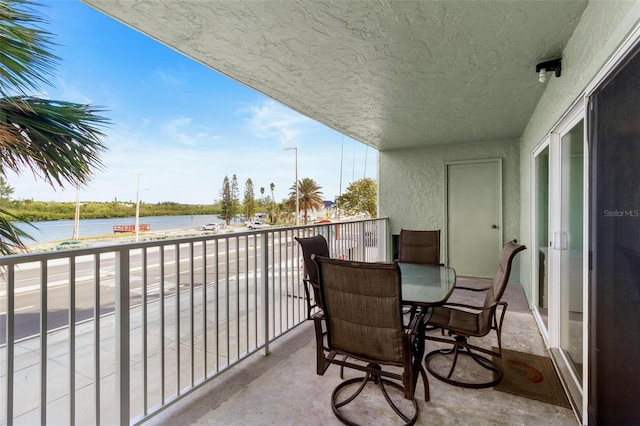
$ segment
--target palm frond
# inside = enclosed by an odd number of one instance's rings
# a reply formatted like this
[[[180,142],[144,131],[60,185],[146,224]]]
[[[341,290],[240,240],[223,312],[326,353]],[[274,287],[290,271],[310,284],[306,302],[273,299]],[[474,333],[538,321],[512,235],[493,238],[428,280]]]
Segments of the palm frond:
[[[39,84],[48,84],[47,77],[52,76],[58,57],[49,50],[54,44],[50,39],[52,35],[38,26],[46,22],[32,10],[37,3],[30,0],[0,0],[0,176],[4,178],[9,170],[20,174],[26,167],[50,184],[64,187],[67,182],[76,185],[86,183],[94,171],[103,167],[99,154],[106,148],[100,139],[105,136],[99,129],[109,121],[100,115],[102,110],[93,106],[61,101],[47,100],[27,96],[39,90]],[[21,238],[32,238],[19,229],[7,218],[12,216],[0,210],[0,254],[8,254],[25,248]]]
[[[104,110],[88,105],[20,96],[0,99],[0,174],[4,176],[9,169],[19,174],[25,166],[49,183],[64,187],[66,183],[79,184],[87,182],[92,172],[103,168],[99,154],[107,148],[99,139],[105,135],[98,129],[109,121],[98,114]]]
[[[27,250],[23,240],[27,239],[32,240],[34,239],[26,232],[18,228],[11,220],[18,220],[18,218],[3,209],[0,209],[0,255],[7,255],[15,253],[22,250]],[[36,227],[31,224],[27,224],[34,228]]]
[[[59,58],[48,50],[55,44],[50,41],[51,34],[37,26],[46,21],[31,11],[31,6],[37,4],[29,0],[0,1],[0,95],[5,96],[16,94],[16,91],[25,95],[30,91],[37,91],[39,83],[48,84],[47,76],[53,75],[54,66]]]

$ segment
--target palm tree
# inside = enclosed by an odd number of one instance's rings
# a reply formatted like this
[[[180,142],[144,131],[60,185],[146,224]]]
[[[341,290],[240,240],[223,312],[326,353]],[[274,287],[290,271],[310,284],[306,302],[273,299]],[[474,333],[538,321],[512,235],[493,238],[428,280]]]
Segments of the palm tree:
[[[0,2],[0,38],[2,45],[0,52],[0,176],[4,178],[9,170],[20,174],[25,167],[51,185],[63,187],[67,184],[74,186],[86,183],[93,172],[103,168],[99,154],[107,148],[99,139],[105,135],[98,129],[108,123],[107,119],[98,115],[103,110],[87,105],[39,98],[29,93],[40,93],[39,83],[48,84],[47,77],[53,75],[53,65],[59,59],[48,50],[53,44],[49,39],[51,34],[38,27],[45,21],[34,14],[30,6],[37,4],[29,0],[17,0],[10,2]],[[25,248],[23,239],[32,237],[16,227],[10,220],[19,219],[0,209],[0,254],[9,254]]]
[[[270,222],[273,223],[275,222],[274,199],[275,201],[274,194],[275,184],[272,182],[271,184],[270,182],[271,200],[271,205]]]
[[[298,202],[300,210],[304,211],[304,223],[308,224],[308,210],[317,210],[323,207],[323,201],[321,189],[312,178],[304,178],[300,181],[298,181],[298,190],[299,202]],[[295,202],[296,190],[295,185],[292,185],[290,196]],[[299,215],[299,212],[295,213]]]

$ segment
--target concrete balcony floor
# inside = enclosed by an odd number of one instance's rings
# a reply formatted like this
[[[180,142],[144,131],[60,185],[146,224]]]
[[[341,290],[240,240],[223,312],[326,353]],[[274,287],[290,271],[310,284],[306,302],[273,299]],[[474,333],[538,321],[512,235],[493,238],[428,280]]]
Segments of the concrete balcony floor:
[[[341,381],[338,366],[331,366],[323,377],[315,374],[315,339],[312,321],[308,321],[271,344],[271,354],[267,356],[257,354],[175,404],[159,415],[149,420],[146,424],[205,425],[334,425],[341,424],[331,411],[330,400],[332,391]],[[428,374],[431,398],[430,402],[424,402],[423,380],[419,379],[416,394],[419,410],[418,424],[513,425],[574,425],[579,424],[572,410],[554,405],[492,389],[466,389],[449,385]],[[503,348],[546,356],[544,344],[532,314],[528,310],[522,289],[519,285],[510,284],[504,297],[509,303],[503,330]],[[387,404],[379,390],[370,385],[350,406],[354,406],[352,418],[363,424],[402,424]],[[362,373],[346,369],[345,378],[362,376]],[[436,343],[427,341],[426,352],[434,349]],[[493,338],[483,340],[484,345],[496,344]]]

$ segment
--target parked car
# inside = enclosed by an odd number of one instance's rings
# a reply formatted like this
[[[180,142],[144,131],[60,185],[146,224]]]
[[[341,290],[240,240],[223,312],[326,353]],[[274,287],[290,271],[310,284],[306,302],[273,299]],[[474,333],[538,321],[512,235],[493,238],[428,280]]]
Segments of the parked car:
[[[257,229],[269,227],[269,225],[263,222],[255,221],[251,221],[253,222],[246,222],[248,228],[252,230],[255,229]]]
[[[203,231],[211,231],[218,232],[220,231],[220,227],[218,224],[214,223],[210,223],[205,225],[200,228]]]

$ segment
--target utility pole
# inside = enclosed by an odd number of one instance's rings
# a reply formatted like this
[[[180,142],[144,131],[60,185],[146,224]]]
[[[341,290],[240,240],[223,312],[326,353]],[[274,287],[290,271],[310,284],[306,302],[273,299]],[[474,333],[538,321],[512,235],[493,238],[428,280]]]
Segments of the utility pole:
[[[138,242],[139,240],[139,213],[140,201],[139,197],[140,187],[140,177],[143,173],[138,173],[137,180],[136,200],[135,221],[135,234],[136,238],[135,241]]]
[[[296,196],[295,203],[295,222],[296,226],[299,226],[299,196],[298,173],[298,147],[288,147],[283,150],[295,150],[295,192]]]

